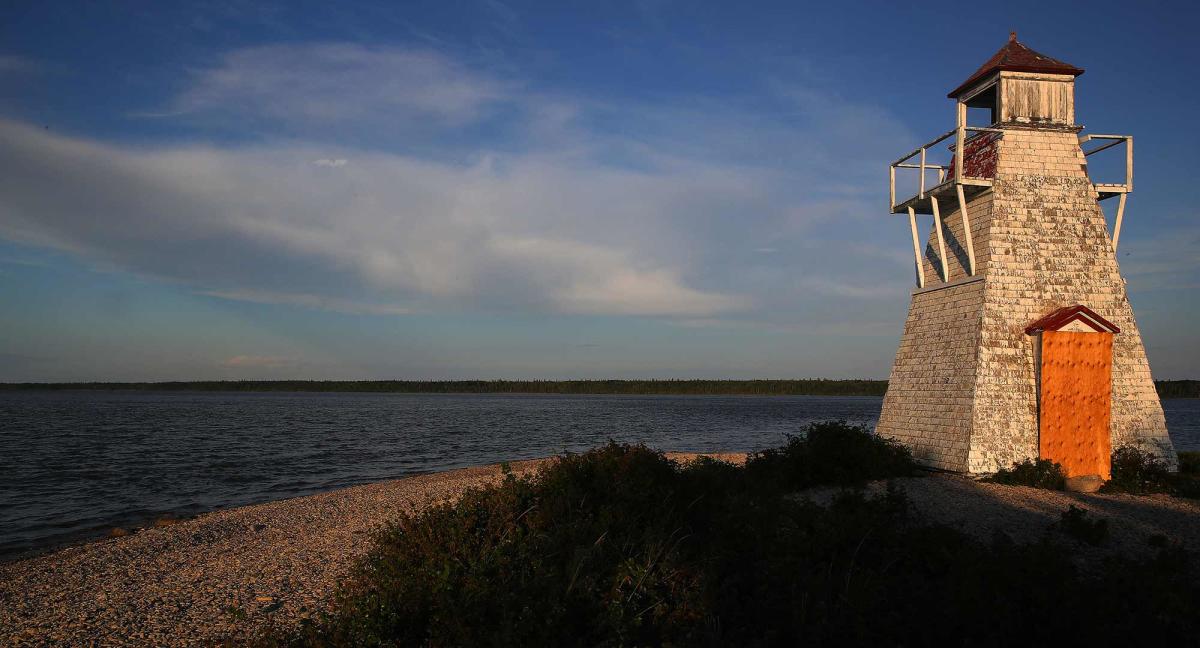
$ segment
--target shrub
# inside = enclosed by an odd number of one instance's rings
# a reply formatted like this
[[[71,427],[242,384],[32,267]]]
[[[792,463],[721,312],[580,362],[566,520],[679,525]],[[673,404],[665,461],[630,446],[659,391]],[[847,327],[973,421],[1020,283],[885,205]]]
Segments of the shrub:
[[[1170,479],[1171,485],[1171,494],[1180,497],[1194,499],[1200,499],[1200,475],[1193,473],[1189,474],[1183,474],[1171,475]]]
[[[339,595],[336,611],[304,625],[297,636],[266,640],[307,645],[601,645],[911,645],[961,643],[968,636],[982,646],[1026,641],[1034,629],[1043,637],[1068,636],[1079,642],[1112,643],[1140,632],[1145,619],[1155,619],[1155,633],[1164,641],[1190,639],[1200,627],[1192,611],[1200,604],[1200,584],[1183,553],[1166,553],[1151,563],[1114,560],[1092,576],[1078,573],[1067,550],[1048,541],[1024,546],[1001,539],[987,546],[948,526],[928,525],[908,515],[904,493],[894,488],[875,500],[849,490],[826,508],[788,498],[764,485],[808,484],[817,478],[868,479],[882,472],[910,472],[897,459],[880,460],[872,470],[844,466],[827,474],[808,464],[834,446],[874,458],[857,437],[819,432],[753,462],[758,473],[709,460],[680,466],[641,446],[612,445],[556,461],[534,477],[506,476],[500,485],[466,492],[459,501],[404,518],[378,536],[378,544]]]
[[[1179,471],[1182,474],[1193,474],[1200,475],[1200,452],[1194,451],[1181,451],[1177,453],[1178,457]]]
[[[916,474],[918,469],[907,447],[894,441],[877,436],[865,427],[849,425],[842,421],[813,423],[805,428],[801,436],[791,436],[783,447],[761,451],[749,457],[746,464],[747,477],[751,482],[769,490],[794,490],[820,485],[860,485],[869,481]]]
[[[1067,535],[1079,541],[1095,546],[1102,544],[1108,537],[1108,520],[1091,518],[1086,510],[1072,505],[1061,515],[1060,527]]]
[[[1101,488],[1101,492],[1119,492],[1135,494],[1164,493],[1171,491],[1170,473],[1166,465],[1154,455],[1132,446],[1123,446],[1113,451],[1111,463],[1111,479]]]
[[[1045,459],[1027,460],[1013,464],[1012,468],[999,470],[995,475],[985,480],[991,482],[1010,485],[1019,485],[1054,490],[1062,490],[1065,486],[1065,474],[1060,464]]]

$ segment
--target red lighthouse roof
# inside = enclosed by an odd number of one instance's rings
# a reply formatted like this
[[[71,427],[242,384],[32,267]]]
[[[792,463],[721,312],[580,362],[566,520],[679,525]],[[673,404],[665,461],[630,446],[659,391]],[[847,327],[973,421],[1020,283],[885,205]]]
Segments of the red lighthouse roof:
[[[1016,40],[1016,32],[1011,32],[1008,42],[992,57],[964,82],[948,94],[948,98],[956,98],[971,87],[978,81],[996,71],[1007,71],[1080,75],[1084,73],[1083,69],[1039,53]]]

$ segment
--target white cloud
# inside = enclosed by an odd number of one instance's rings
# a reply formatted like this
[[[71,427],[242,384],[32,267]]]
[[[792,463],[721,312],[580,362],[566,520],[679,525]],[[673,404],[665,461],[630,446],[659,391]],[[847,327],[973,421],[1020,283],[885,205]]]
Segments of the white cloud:
[[[482,75],[434,51],[389,47],[367,47],[353,43],[275,45],[242,49],[227,54],[217,66],[200,71],[193,85],[174,101],[172,112],[183,114],[251,114],[287,123],[334,123],[365,119],[433,119],[457,125],[474,119],[491,103],[511,91],[510,84]]]
[[[890,280],[879,280],[863,283],[844,281],[835,279],[810,277],[799,280],[801,285],[807,289],[826,296],[834,296],[858,299],[868,299],[892,297],[905,294],[906,290],[912,289],[910,283],[901,283]]]
[[[858,300],[880,297],[893,288],[871,283],[900,267],[890,258],[855,251],[889,246],[904,251],[904,229],[879,235],[887,216],[876,214],[878,169],[912,138],[884,112],[807,88],[786,87],[775,96],[780,105],[763,114],[706,100],[635,104],[517,91],[524,84],[492,75],[432,51],[322,44],[261,47],[234,51],[198,75],[173,104],[170,113],[190,119],[229,118],[230,124],[258,124],[263,136],[256,145],[121,145],[62,135],[0,119],[0,236],[72,252],[105,269],[120,269],[185,284],[194,291],[219,298],[357,313],[401,314],[450,307],[548,312],[705,318],[768,307],[804,316],[807,306],[797,287],[819,297]],[[394,135],[419,132],[429,146],[423,155],[394,145]]]
[[[658,190],[648,178],[593,168],[571,169],[546,161],[515,158],[507,172],[430,163],[394,155],[359,153],[346,175],[329,176],[296,161],[314,159],[309,150],[281,147],[225,150],[189,147],[151,151],[123,148],[54,135],[13,122],[0,122],[0,164],[12,171],[1,178],[0,221],[11,239],[76,252],[98,263],[187,283],[217,296],[353,310],[339,290],[403,299],[467,302],[494,307],[518,306],[570,313],[698,314],[727,310],[742,303],[735,298],[686,286],[681,269],[635,244],[644,227],[602,241],[584,241],[596,218],[624,224],[676,209],[670,205],[688,178],[662,178]],[[623,189],[637,192],[601,206],[592,194],[620,194]],[[556,238],[534,235],[557,230]]]
[[[403,315],[415,313],[414,309],[398,305],[365,303],[314,294],[292,293],[246,290],[202,290],[199,294],[226,300],[278,305],[285,305],[353,314]]]

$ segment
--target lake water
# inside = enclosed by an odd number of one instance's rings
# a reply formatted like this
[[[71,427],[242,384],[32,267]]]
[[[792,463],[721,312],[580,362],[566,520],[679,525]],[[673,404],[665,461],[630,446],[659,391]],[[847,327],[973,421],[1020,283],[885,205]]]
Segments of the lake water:
[[[747,451],[773,446],[812,421],[834,419],[873,425],[882,399],[874,397],[448,395],[312,393],[15,392],[0,392],[0,560],[106,532],[110,527],[142,525],[163,514],[190,515],[211,510],[309,494],[340,487],[434,471],[583,450],[611,440],[644,443],[657,449],[687,451]],[[1164,402],[1170,433],[1178,449],[1200,449],[1200,400],[1168,400]]]

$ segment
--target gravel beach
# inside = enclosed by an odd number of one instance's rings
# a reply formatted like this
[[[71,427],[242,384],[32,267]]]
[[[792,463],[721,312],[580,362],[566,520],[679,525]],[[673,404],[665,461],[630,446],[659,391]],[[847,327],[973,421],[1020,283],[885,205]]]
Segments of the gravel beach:
[[[358,486],[312,496],[214,512],[164,527],[144,529],[132,535],[89,543],[33,558],[0,565],[0,645],[206,645],[245,638],[272,627],[288,628],[323,608],[359,558],[370,549],[371,532],[403,513],[453,498],[467,487],[488,484],[501,476],[499,466],[485,466]],[[961,476],[940,475],[894,481],[907,492],[917,515],[956,526],[987,541],[999,529],[1017,540],[1032,541],[1053,530],[1062,512],[1072,503],[1110,521],[1111,539],[1102,548],[1078,547],[1082,559],[1110,553],[1150,553],[1150,536],[1160,535],[1200,553],[1200,503],[1162,496],[1087,495],[981,483]],[[511,463],[516,474],[526,474],[553,459]],[[821,503],[832,497],[832,489],[815,489],[798,495]],[[724,453],[717,458],[740,463],[745,455]],[[688,460],[695,454],[669,454],[673,459]],[[869,490],[880,493],[885,485],[876,482]]]
[[[273,626],[290,627],[321,608],[371,545],[371,533],[403,513],[452,499],[467,488],[492,483],[501,476],[499,464],[437,473],[347,488],[311,496],[213,512],[168,526],[144,529],[132,535],[93,542],[25,560],[0,564],[0,645],[132,645],[195,646],[245,638]],[[516,475],[527,474],[553,458],[510,463]],[[745,454],[712,454],[724,460],[742,463]],[[672,459],[687,460],[698,456],[692,453],[668,453]]]
[[[369,550],[371,533],[400,514],[453,498],[465,488],[486,484],[501,477],[499,465],[437,473],[343,489],[316,495],[214,512],[164,527],[148,528],[129,536],[99,541],[0,566],[0,645],[147,645],[180,646],[203,645],[245,637],[274,625],[291,626],[324,604],[355,563]],[[514,473],[525,474],[546,460],[512,462]]]

